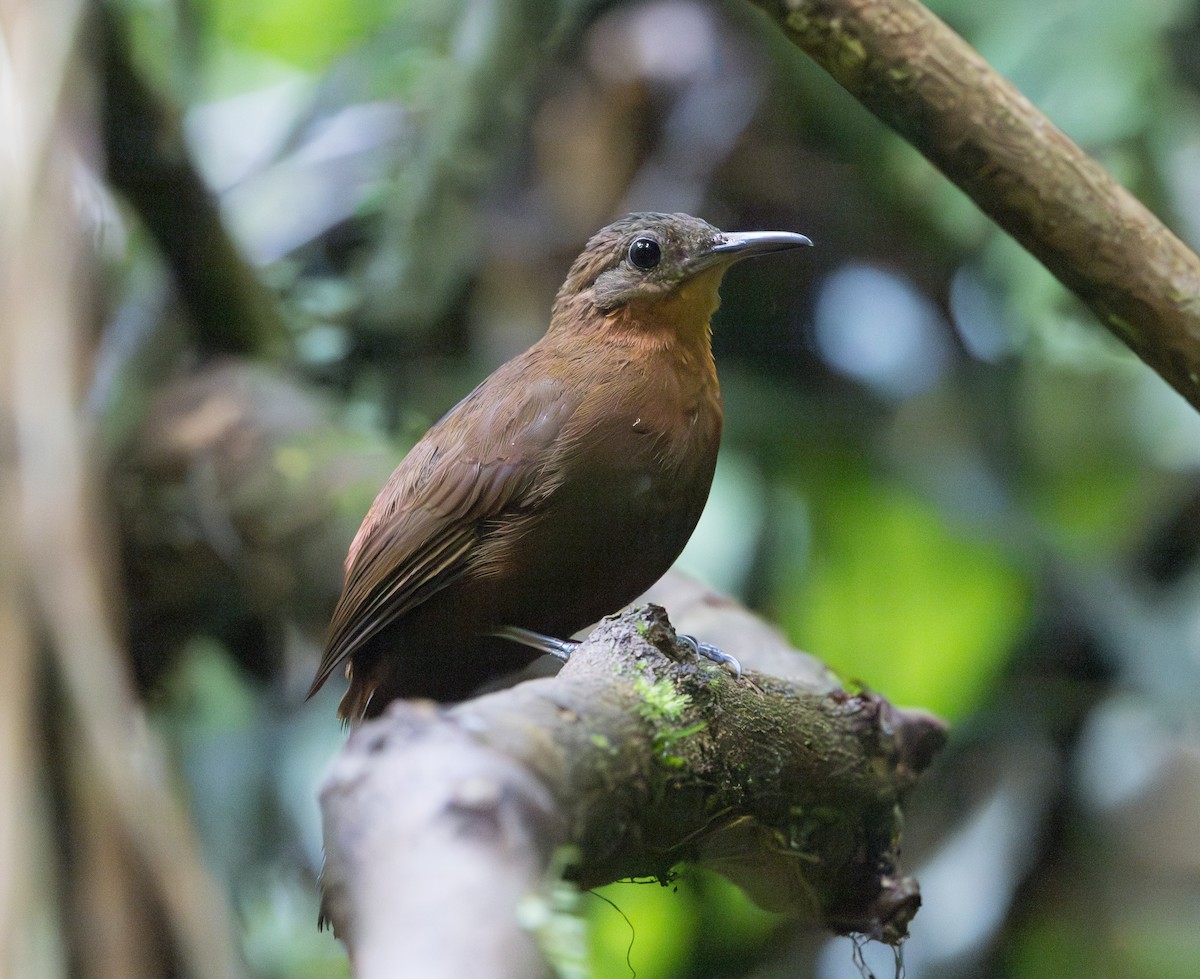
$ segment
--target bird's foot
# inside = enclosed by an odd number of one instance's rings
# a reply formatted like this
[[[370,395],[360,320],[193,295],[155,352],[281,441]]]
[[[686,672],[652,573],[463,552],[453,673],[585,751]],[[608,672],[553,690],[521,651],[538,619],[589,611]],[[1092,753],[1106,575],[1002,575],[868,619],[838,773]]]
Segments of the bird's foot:
[[[708,643],[700,641],[694,637],[686,634],[678,634],[679,641],[691,648],[697,656],[701,656],[727,668],[738,679],[742,679],[742,668],[739,661],[735,657]]]
[[[497,637],[513,641],[534,649],[542,653],[550,655],[564,662],[568,661],[571,654],[581,643],[576,640],[563,640],[520,627],[506,626],[491,634]]]

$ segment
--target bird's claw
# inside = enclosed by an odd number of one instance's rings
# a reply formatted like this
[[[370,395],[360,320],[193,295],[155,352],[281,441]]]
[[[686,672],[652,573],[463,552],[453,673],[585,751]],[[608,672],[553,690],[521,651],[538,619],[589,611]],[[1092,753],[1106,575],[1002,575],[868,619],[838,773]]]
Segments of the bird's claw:
[[[743,674],[742,668],[737,658],[725,652],[712,644],[700,641],[691,635],[683,634],[678,634],[677,638],[691,649],[694,653],[720,665],[727,667],[736,679],[741,679]]]

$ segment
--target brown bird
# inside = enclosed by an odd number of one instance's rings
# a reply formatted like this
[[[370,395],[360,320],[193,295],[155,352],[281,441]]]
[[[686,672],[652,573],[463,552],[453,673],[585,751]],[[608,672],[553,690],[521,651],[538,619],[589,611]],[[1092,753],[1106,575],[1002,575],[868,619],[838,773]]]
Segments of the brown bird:
[[[348,552],[344,584],[309,697],[344,660],[350,684],[338,714],[351,722],[377,714],[394,698],[419,696],[444,701],[461,700],[486,681],[523,667],[544,651],[566,658],[572,634],[632,601],[667,571],[687,542],[705,505],[714,471],[724,414],[711,347],[711,316],[719,305],[718,287],[727,268],[741,258],[811,244],[803,235],[781,232],[729,234],[686,214],[641,213],[628,216],[596,233],[573,265],[553,304],[549,330],[535,346],[501,366],[427,432],[401,462],[368,512]],[[729,660],[717,650],[701,646],[706,656]]]

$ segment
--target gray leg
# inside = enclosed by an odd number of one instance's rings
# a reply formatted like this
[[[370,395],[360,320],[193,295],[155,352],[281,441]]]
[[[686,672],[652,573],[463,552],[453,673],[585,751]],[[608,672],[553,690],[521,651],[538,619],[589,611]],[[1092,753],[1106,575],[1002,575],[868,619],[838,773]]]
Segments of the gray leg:
[[[495,631],[492,635],[519,643],[566,662],[579,643],[575,640],[563,640],[520,627],[507,626]],[[678,639],[693,650],[695,654],[727,667],[739,680],[742,675],[742,669],[738,660],[733,656],[708,643],[699,641],[690,635],[679,634]]]
[[[520,627],[506,626],[491,634],[497,637],[513,641],[552,656],[566,662],[580,642],[573,640],[563,640]]]

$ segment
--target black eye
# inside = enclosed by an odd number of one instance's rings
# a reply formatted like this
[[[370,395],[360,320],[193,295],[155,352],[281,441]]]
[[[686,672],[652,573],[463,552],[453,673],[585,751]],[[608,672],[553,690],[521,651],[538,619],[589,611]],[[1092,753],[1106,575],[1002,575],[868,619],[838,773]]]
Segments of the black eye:
[[[628,250],[628,257],[631,264],[642,271],[648,271],[657,267],[661,260],[661,249],[659,245],[654,239],[647,237],[639,237],[633,241]]]

